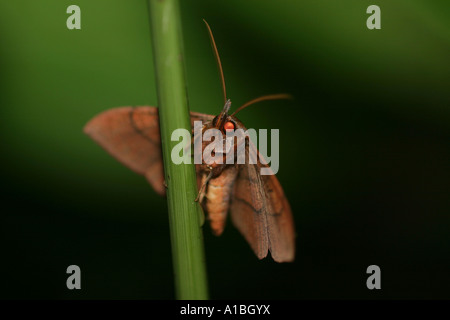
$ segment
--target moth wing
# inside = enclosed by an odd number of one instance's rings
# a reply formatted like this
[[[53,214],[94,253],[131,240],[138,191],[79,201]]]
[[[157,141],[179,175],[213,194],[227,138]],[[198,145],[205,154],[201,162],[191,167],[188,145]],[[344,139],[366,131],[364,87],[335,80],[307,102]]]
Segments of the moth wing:
[[[261,177],[263,181],[268,206],[267,215],[267,222],[269,238],[269,249],[274,260],[278,262],[292,262],[295,257],[295,228],[291,209],[288,201],[284,194],[283,190],[280,183],[275,175],[263,175]]]
[[[239,170],[238,176],[234,185],[233,195],[230,208],[232,221],[235,226],[242,234],[259,259],[266,257],[269,247],[267,221],[264,204],[265,200],[264,189],[259,175],[257,169],[257,165],[250,165],[241,164]]]
[[[161,195],[165,194],[163,166],[161,151],[158,110],[154,107],[143,106],[141,107],[120,107],[104,111],[89,121],[84,128],[84,132],[116,159],[124,165],[140,175],[144,175],[157,193]]]
[[[115,158],[124,165],[140,175],[144,175],[157,193],[161,195],[165,195],[163,164],[162,157],[158,110],[156,107],[143,106],[139,107],[120,107],[104,111],[89,121],[84,128],[84,132]],[[192,126],[194,121],[200,121],[207,122],[212,120],[215,116],[195,112],[191,112],[191,120]]]
[[[190,112],[191,121],[191,125],[193,129],[194,127],[194,121],[202,121],[204,124],[213,120],[215,116],[212,115],[195,112]]]
[[[242,165],[235,185],[234,194],[231,210],[232,221],[244,236],[260,260],[264,258],[269,249],[273,259],[278,262],[290,262],[294,260],[295,254],[295,236],[294,223],[290,206],[279,182],[275,175],[261,175],[260,171],[263,167],[270,171],[265,161],[251,141],[249,141],[246,147],[247,159],[253,158],[253,162],[258,164],[248,164]],[[263,161],[256,161],[255,155],[259,156],[258,159]]]

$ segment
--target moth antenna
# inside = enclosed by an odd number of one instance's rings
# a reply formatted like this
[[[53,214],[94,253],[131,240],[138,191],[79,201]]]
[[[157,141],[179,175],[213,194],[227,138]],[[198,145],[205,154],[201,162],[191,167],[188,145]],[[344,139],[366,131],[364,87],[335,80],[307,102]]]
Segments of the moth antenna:
[[[293,96],[289,94],[274,94],[270,95],[267,95],[259,97],[249,101],[243,105],[238,108],[231,116],[233,116],[237,113],[249,106],[258,102],[270,100],[290,99],[293,99]]]
[[[226,103],[227,97],[226,92],[226,88],[224,76],[221,62],[217,47],[214,39],[212,31],[209,25],[205,19],[203,19],[203,20],[206,25],[210,37],[211,45],[212,45],[215,57],[218,67],[221,79],[222,84],[222,88],[224,100],[224,103]]]

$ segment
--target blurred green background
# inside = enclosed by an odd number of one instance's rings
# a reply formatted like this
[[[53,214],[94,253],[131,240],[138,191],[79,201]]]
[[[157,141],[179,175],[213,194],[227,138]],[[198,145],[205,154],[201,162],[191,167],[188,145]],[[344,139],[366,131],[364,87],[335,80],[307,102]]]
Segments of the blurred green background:
[[[190,110],[214,114],[222,110],[221,86],[203,19],[207,20],[213,29],[226,77],[228,94],[236,107],[259,95],[284,92],[294,94],[295,101],[266,102],[243,111],[238,117],[250,128],[280,128],[280,170],[278,175],[293,209],[298,237],[296,262],[289,264],[275,264],[270,258],[259,262],[230,221],[222,237],[213,237],[208,225],[203,228],[211,298],[321,299],[374,298],[450,298],[450,109],[450,6],[447,0],[385,0],[181,1],[181,7]],[[157,101],[146,0],[87,0],[0,1],[0,54],[1,234],[2,298],[108,299],[172,299],[174,295],[168,221],[165,200],[156,195],[146,181],[117,162],[82,133],[82,127],[94,115],[112,107],[130,105],[155,105]],[[66,288],[66,268],[73,263],[81,267],[83,289],[71,291]],[[371,291],[366,288],[366,268],[374,263],[382,268],[381,290]],[[382,30],[366,29],[367,7],[373,3],[381,6]],[[72,4],[81,6],[81,30],[66,29],[67,7]]]

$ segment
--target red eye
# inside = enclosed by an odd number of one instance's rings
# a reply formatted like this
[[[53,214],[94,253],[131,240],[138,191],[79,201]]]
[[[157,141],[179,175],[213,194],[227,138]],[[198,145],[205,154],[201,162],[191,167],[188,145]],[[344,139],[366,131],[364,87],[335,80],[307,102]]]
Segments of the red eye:
[[[226,131],[230,130],[234,130],[235,129],[235,125],[230,121],[229,121],[225,123],[224,126],[224,130]]]

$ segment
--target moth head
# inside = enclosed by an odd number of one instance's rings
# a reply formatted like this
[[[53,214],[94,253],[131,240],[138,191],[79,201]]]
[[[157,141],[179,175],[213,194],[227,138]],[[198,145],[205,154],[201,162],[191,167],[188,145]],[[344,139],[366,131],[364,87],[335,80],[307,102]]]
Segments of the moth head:
[[[288,94],[274,94],[272,95],[268,95],[257,98],[247,102],[236,110],[230,115],[228,113],[230,109],[231,105],[231,101],[229,98],[225,103],[223,109],[220,114],[215,117],[212,122],[212,127],[213,127],[225,133],[229,131],[235,130],[243,127],[239,120],[234,116],[239,112],[249,106],[262,101],[284,99],[292,99],[292,96]]]
[[[223,132],[236,129],[236,124],[232,117],[228,115],[229,110],[231,106],[231,101],[229,98],[225,103],[223,109],[219,115],[214,118],[212,123],[214,128],[215,128]]]

